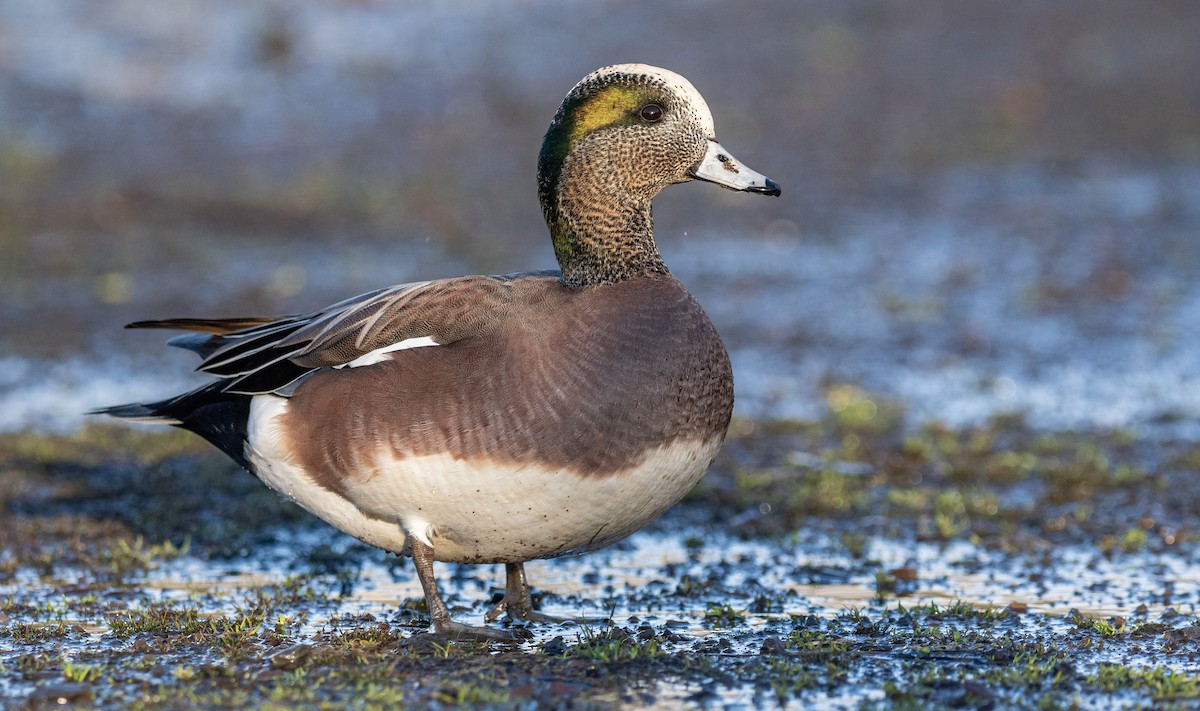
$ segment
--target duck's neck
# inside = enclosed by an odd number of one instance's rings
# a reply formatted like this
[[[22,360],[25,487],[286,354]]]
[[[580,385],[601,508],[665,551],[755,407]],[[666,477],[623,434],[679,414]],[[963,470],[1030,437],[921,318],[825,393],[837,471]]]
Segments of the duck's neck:
[[[556,256],[561,268],[563,283],[573,287],[618,282],[631,277],[649,273],[669,273],[654,242],[651,195],[631,195],[610,179],[587,174],[585,166],[568,166],[552,181],[541,181],[540,194],[544,216],[550,231]]]

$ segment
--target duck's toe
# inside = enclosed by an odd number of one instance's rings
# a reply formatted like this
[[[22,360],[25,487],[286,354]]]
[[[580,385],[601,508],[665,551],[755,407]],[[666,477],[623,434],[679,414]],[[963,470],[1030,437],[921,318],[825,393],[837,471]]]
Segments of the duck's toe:
[[[532,638],[532,633],[524,628],[499,629],[481,626],[475,626],[451,620],[436,622],[430,631],[419,636],[426,638],[430,641],[461,642],[501,642],[516,643]]]
[[[561,617],[534,611],[527,605],[510,605],[507,596],[498,603],[486,613],[485,618],[489,623],[500,619],[503,614],[511,621],[521,621],[544,624],[590,624],[602,622],[603,618],[587,618]]]
[[[523,619],[531,622],[549,624],[592,624],[604,621],[600,618],[588,618],[560,617],[546,614],[534,611],[529,611]]]

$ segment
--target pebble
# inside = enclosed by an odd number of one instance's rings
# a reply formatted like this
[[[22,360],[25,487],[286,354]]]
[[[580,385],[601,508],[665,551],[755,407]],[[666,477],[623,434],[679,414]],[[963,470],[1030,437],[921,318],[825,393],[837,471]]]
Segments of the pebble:
[[[305,643],[299,643],[283,649],[275,651],[267,655],[266,659],[272,668],[287,671],[295,669],[311,656],[312,646]]]
[[[93,696],[93,688],[91,684],[64,682],[39,687],[32,692],[27,701],[29,706],[42,705],[62,705],[91,700]]]

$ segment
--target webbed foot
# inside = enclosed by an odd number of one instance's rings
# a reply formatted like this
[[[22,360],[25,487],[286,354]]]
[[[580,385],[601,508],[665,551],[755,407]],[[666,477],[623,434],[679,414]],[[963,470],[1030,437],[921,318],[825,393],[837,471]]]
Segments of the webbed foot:
[[[430,631],[414,635],[413,641],[426,641],[440,644],[454,642],[470,642],[489,643],[493,642],[518,643],[532,638],[532,633],[523,628],[497,629],[489,627],[469,625],[464,623],[449,620],[441,623],[433,623]]]

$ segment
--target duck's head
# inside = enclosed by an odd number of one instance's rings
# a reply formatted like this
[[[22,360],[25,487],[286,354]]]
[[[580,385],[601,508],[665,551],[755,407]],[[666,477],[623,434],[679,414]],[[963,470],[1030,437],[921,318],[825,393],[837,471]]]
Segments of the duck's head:
[[[713,119],[706,102],[686,78],[668,70],[641,64],[623,64],[602,68],[586,76],[566,95],[545,136],[538,163],[539,194],[565,280],[580,283],[617,280],[637,271],[666,271],[653,244],[650,200],[666,186],[696,179],[712,182],[729,189],[778,196],[781,188],[775,182],[741,164],[716,141]]]

